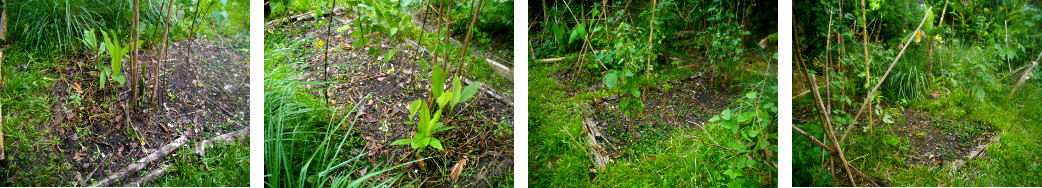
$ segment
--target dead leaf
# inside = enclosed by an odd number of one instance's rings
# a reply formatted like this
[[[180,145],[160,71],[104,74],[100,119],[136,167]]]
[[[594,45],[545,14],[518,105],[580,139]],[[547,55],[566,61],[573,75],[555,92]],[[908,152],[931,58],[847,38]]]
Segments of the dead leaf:
[[[68,113],[66,113],[66,119],[71,120],[73,120],[75,117],[76,113],[72,112]]]
[[[89,156],[88,154],[84,153],[77,153],[73,156],[72,160],[82,159],[84,158],[88,158]]]
[[[383,81],[387,78],[385,77],[378,77],[377,80],[379,81]]]
[[[83,93],[81,86],[82,85],[78,82],[73,82],[73,83],[69,85],[74,89],[76,93]]]
[[[125,148],[125,146],[124,145],[120,145],[120,146],[117,150],[117,155],[122,158],[123,156],[122,154]]]
[[[379,119],[377,118],[376,118],[369,117],[365,118],[366,122],[371,123],[375,123],[379,121]]]
[[[651,156],[647,157],[648,161],[651,161],[657,159],[657,156]]]
[[[462,171],[465,167],[468,160],[468,158],[467,156],[463,156],[465,157],[460,161],[455,164],[452,168],[450,175],[450,179],[454,182],[458,181],[458,177]]]

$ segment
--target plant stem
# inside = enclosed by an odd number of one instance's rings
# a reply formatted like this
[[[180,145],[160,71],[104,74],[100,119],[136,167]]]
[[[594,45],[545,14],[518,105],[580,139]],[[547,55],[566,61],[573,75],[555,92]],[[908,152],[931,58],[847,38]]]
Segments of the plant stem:
[[[153,74],[153,89],[151,103],[155,104],[158,97],[159,79],[161,73],[162,67],[162,63],[167,57],[167,55],[169,28],[172,11],[172,8],[174,0],[170,0],[167,9],[167,15],[164,21],[164,32],[162,42],[162,47],[159,59],[154,67]]]
[[[138,85],[140,70],[137,63],[137,54],[138,49],[137,49],[139,38],[139,11],[140,13],[139,4],[139,0],[133,0],[133,13],[132,28],[133,36],[130,42],[131,46],[131,59],[130,64],[131,72],[131,96],[130,100],[131,110],[132,111],[136,110],[137,101],[138,97]]]
[[[469,49],[469,45],[471,41],[471,33],[472,33],[477,20],[479,14],[483,4],[483,0],[479,0],[476,8],[474,9],[471,21],[468,28],[467,32],[465,36],[463,52],[461,53],[460,58],[458,65],[457,70],[454,76],[462,76],[461,73],[465,58],[470,51]]]
[[[333,0],[330,7],[330,11],[326,25],[327,26],[326,35],[326,39],[324,53],[324,67],[323,71],[324,73],[324,77],[323,81],[326,82],[326,87],[324,87],[323,92],[324,100],[322,102],[328,104],[329,100],[328,91],[329,85],[328,80],[329,82],[328,64],[329,66],[328,55],[329,47],[332,43],[331,42],[331,26],[335,19],[335,10],[336,0]]]

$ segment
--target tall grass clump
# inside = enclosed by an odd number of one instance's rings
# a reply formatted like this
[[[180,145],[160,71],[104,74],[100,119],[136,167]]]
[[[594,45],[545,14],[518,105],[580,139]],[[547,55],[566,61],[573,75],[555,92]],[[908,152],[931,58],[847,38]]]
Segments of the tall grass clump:
[[[353,113],[357,106],[347,109],[346,117],[341,117],[337,111],[342,109],[324,107],[318,98],[308,93],[304,86],[320,84],[300,81],[292,66],[267,65],[265,79],[265,177],[266,187],[333,187],[388,186],[397,182],[398,177],[391,177],[370,181],[375,176],[411,162],[395,166],[369,166],[359,160],[367,154],[358,138],[352,136],[353,127],[358,115]],[[366,174],[356,178],[353,174],[362,169],[368,169]],[[288,50],[276,50],[275,52],[284,52]]]
[[[897,62],[888,78],[887,77],[880,89],[881,93],[889,98],[901,98],[911,100],[918,100],[923,99],[925,95],[929,90],[931,81],[925,72],[927,57],[926,49],[909,49],[903,57]],[[872,70],[884,71],[889,67],[879,67]],[[889,66],[889,64],[876,64],[881,65]]]
[[[93,28],[117,31],[119,36],[128,36],[132,18],[132,1],[120,0],[26,0],[22,1],[8,1],[10,34],[11,32],[13,38],[17,38],[29,47],[38,50],[71,50],[75,48],[83,31]],[[142,26],[161,26],[163,16],[160,10],[164,4],[158,0],[146,0],[141,2],[141,20]]]

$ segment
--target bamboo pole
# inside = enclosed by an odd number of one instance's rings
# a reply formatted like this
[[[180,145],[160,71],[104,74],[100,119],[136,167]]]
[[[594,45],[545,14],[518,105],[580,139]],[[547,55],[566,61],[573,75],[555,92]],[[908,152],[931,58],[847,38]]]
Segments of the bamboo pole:
[[[138,95],[138,87],[139,75],[141,70],[138,66],[137,56],[139,36],[139,16],[140,8],[139,10],[140,0],[134,0],[133,3],[132,26],[132,30],[133,34],[130,42],[131,46],[131,55],[130,67],[131,79],[130,78],[131,86],[131,96],[130,101],[131,111],[136,110]]]
[[[164,22],[164,32],[162,40],[162,47],[159,59],[153,69],[153,87],[151,103],[155,104],[158,97],[159,79],[161,73],[162,67],[162,63],[167,57],[168,40],[170,20],[171,20],[172,8],[174,0],[170,0],[168,5],[167,14],[166,18]]]
[[[650,72],[652,68],[651,67],[652,55],[654,54],[653,49],[653,40],[655,24],[654,25],[655,15],[655,11],[657,3],[657,0],[653,0],[652,5],[652,16],[650,22],[650,26],[648,50],[648,59],[646,63],[645,75],[649,80],[651,74]]]
[[[2,97],[0,97],[0,160],[5,160],[5,154],[4,150],[5,150],[4,136],[2,128],[3,126],[3,115],[2,111],[3,107],[2,102]],[[3,54],[4,53],[0,52],[0,88],[5,88],[6,86],[5,82],[3,78],[2,70]]]
[[[471,21],[468,27],[467,34],[466,32],[464,43],[463,50],[460,55],[459,60],[458,67],[456,68],[456,72],[454,76],[461,76],[462,71],[464,62],[464,57],[466,57],[466,54],[470,52],[469,47],[471,40],[471,34],[476,23],[478,16],[480,13],[483,4],[483,0],[479,0],[476,8],[474,9]]]

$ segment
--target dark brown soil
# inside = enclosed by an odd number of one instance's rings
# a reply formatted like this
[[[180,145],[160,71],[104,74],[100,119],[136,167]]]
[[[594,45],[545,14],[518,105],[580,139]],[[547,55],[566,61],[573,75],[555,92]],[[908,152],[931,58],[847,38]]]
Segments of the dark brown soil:
[[[993,134],[996,128],[978,121],[947,120],[924,112],[907,110],[904,113],[905,121],[904,125],[894,126],[891,133],[895,133],[906,139],[911,147],[912,153],[905,157],[906,164],[910,164],[929,166],[939,166],[960,159],[965,159],[972,149],[980,145],[990,143],[988,139],[996,135]]]
[[[613,96],[591,100],[594,113],[593,117],[597,124],[606,130],[605,134],[609,139],[612,146],[620,148],[640,140],[640,134],[633,134],[644,129],[663,130],[686,129],[699,129],[693,126],[705,126],[712,116],[721,112],[738,95],[733,92],[708,86],[708,78],[700,77],[690,78],[668,81],[673,87],[668,90],[662,90],[654,89],[645,91],[641,98],[644,104],[643,118],[629,119],[619,105],[619,96]],[[627,135],[637,135],[632,137]]]
[[[433,135],[444,143],[445,151],[439,151],[430,147],[420,153],[408,146],[389,146],[396,140],[410,138],[415,134],[415,125],[407,125],[408,104],[417,99],[427,99],[430,85],[429,73],[422,70],[419,63],[433,62],[435,58],[421,45],[406,39],[392,41],[385,39],[379,44],[368,44],[372,46],[380,46],[386,49],[397,48],[397,54],[387,61],[383,56],[373,57],[368,55],[369,48],[354,49],[350,47],[356,40],[348,36],[352,31],[342,33],[334,32],[328,43],[343,50],[329,50],[329,79],[334,82],[329,85],[329,101],[331,105],[343,107],[361,104],[359,113],[350,115],[360,115],[355,131],[366,144],[365,150],[370,153],[366,159],[373,164],[400,164],[424,157],[433,157],[418,164],[411,164],[398,170],[405,173],[404,182],[415,180],[422,186],[445,187],[453,186],[482,187],[492,184],[510,184],[503,179],[513,171],[513,136],[511,131],[513,127],[513,107],[505,104],[480,92],[468,102],[462,103],[453,110],[452,119],[446,124],[457,128]],[[269,30],[282,33],[292,40],[313,40],[320,37],[325,40],[326,28],[315,28],[316,21],[291,22],[286,26]],[[321,81],[325,78],[323,48],[312,53],[302,54],[300,67],[295,67],[304,71],[306,81]],[[464,158],[468,159],[458,182],[452,182],[449,177],[451,168]],[[337,16],[334,28],[352,21],[352,16]],[[317,96],[323,96],[323,90],[317,89],[311,93]],[[314,43],[310,43],[305,49],[315,49]],[[508,97],[512,94],[493,91]],[[322,89],[322,84],[313,86]]]
[[[144,76],[145,88],[136,111],[129,112],[130,83],[120,85],[110,80],[103,89],[99,84],[98,71],[93,62],[103,62],[108,60],[91,60],[84,58],[73,60],[65,67],[52,91],[57,98],[52,109],[54,116],[45,127],[54,129],[54,137],[61,140],[57,147],[72,170],[67,176],[63,176],[64,182],[78,182],[81,186],[90,183],[90,179],[99,180],[123,168],[128,164],[183,135],[195,141],[244,128],[248,121],[248,63],[247,54],[230,43],[201,39],[194,41],[180,41],[170,46],[170,55],[162,64],[159,93],[155,103],[151,103],[151,76]],[[151,63],[156,61],[153,55],[157,50],[139,55],[140,62]],[[187,50],[192,45],[193,57],[191,62],[187,62]],[[129,76],[129,70],[124,69],[123,74]]]

